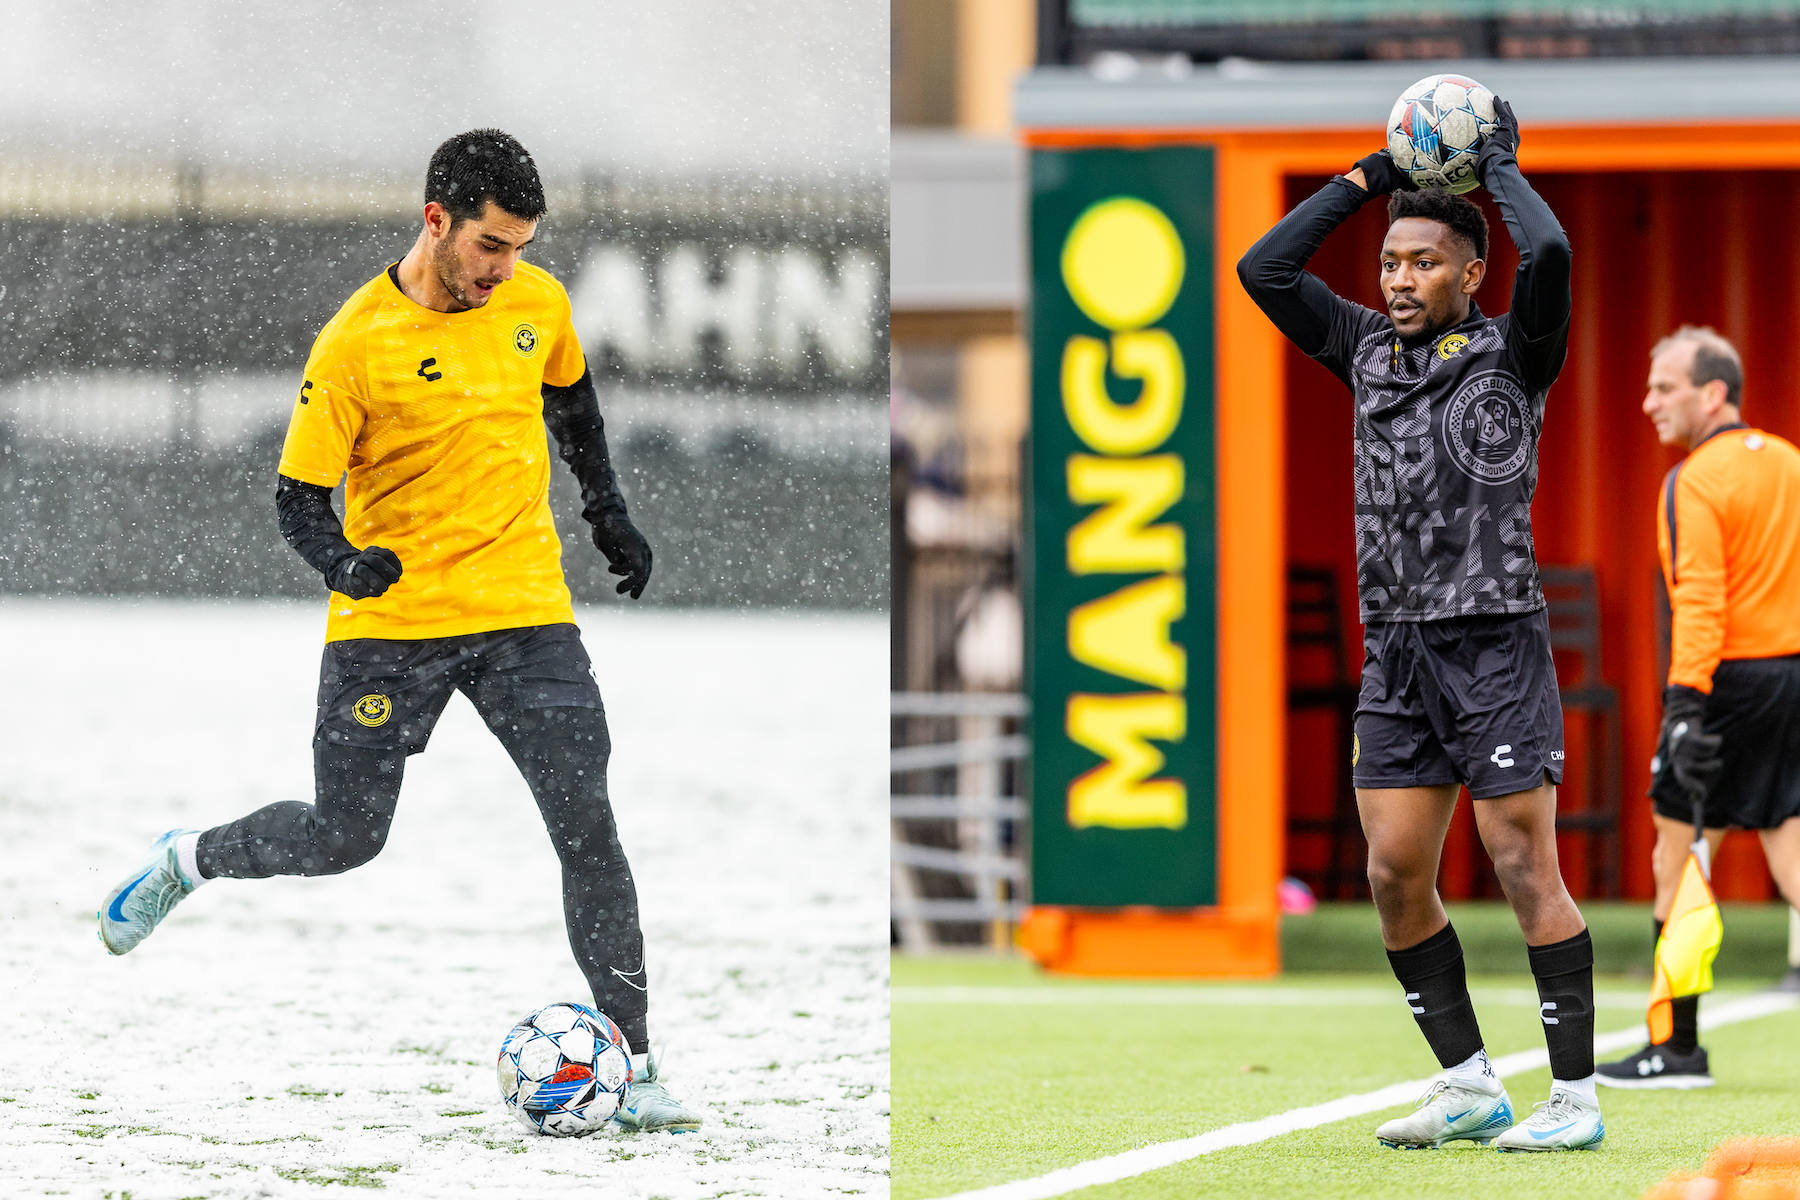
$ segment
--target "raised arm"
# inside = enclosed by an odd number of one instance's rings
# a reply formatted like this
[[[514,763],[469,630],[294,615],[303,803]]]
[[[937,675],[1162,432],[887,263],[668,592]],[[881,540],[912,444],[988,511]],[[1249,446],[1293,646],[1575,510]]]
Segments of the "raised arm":
[[[1551,209],[1526,181],[1515,160],[1519,137],[1517,121],[1506,101],[1495,99],[1499,128],[1487,138],[1477,163],[1477,174],[1498,205],[1520,258],[1514,285],[1511,312],[1517,350],[1525,360],[1533,382],[1546,387],[1559,372],[1565,357],[1572,300],[1570,288],[1571,254],[1568,239]]]
[[[1238,263],[1238,275],[1246,291],[1282,333],[1309,356],[1318,357],[1327,349],[1332,328],[1345,302],[1304,268],[1326,237],[1376,195],[1412,186],[1383,150],[1360,161],[1348,176],[1337,176],[1283,218],[1248,251]],[[1326,363],[1342,376],[1346,373],[1338,364]]]

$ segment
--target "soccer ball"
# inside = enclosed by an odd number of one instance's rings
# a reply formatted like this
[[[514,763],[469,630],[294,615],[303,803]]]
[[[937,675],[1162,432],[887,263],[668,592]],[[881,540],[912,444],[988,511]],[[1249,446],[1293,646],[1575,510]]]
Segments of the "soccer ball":
[[[508,1110],[532,1131],[553,1136],[583,1136],[602,1128],[616,1111],[631,1077],[630,1048],[622,1032],[608,1017],[585,1005],[572,1002],[549,1005],[536,1011],[513,1027],[502,1044],[497,1065],[501,1096]]]
[[[1477,188],[1476,160],[1484,138],[1497,128],[1493,94],[1474,80],[1459,75],[1443,74],[1428,76],[1407,88],[1395,103],[1387,124],[1388,147],[1396,165],[1409,174],[1416,187],[1463,193]]]

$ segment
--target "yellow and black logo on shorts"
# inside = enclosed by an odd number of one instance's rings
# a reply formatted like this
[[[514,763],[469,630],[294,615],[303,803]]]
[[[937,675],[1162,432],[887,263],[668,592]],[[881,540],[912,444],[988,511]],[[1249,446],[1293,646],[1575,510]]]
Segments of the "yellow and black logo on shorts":
[[[1358,736],[1353,733],[1353,745],[1351,761],[1352,767],[1356,766],[1360,757],[1360,741]]]
[[[1437,346],[1437,352],[1440,359],[1447,360],[1470,343],[1466,336],[1459,334],[1451,334],[1442,339]]]
[[[535,327],[528,323],[520,324],[513,332],[512,340],[515,350],[523,356],[529,357],[536,353],[538,342],[538,336]]]
[[[370,694],[362,697],[354,704],[353,713],[356,720],[361,724],[368,727],[382,726],[389,718],[393,707],[389,696],[378,694]]]

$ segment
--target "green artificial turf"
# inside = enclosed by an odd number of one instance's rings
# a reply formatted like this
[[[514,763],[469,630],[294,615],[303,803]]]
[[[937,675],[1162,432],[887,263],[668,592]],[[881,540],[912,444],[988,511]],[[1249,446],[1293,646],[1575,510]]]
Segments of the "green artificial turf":
[[[1283,968],[1287,971],[1384,971],[1388,967],[1372,903],[1323,903],[1312,915],[1284,918],[1281,931]],[[1785,971],[1788,934],[1788,907],[1782,903],[1721,905],[1726,937],[1714,967],[1716,978],[1771,982]],[[1597,972],[1648,976],[1653,930],[1648,903],[1582,901],[1581,908],[1593,939]],[[1447,905],[1471,973],[1496,974],[1528,971],[1525,943],[1509,906],[1492,902]]]
[[[1022,960],[969,957],[894,962],[892,1160],[894,1200],[920,1200],[1030,1176],[1122,1151],[1430,1075],[1437,1067],[1400,1002],[1302,1007],[1251,1002],[1233,1005],[1092,1003],[1002,1004],[921,1003],[920,988],[1197,987],[1050,977]],[[1785,1013],[1706,1034],[1719,1085],[1706,1092],[1602,1092],[1610,1135],[1603,1150],[1576,1155],[1507,1156],[1471,1147],[1411,1153],[1380,1150],[1372,1140],[1372,1128],[1403,1107],[1216,1153],[1128,1180],[1076,1192],[1083,1200],[1150,1197],[1525,1197],[1589,1200],[1635,1197],[1674,1168],[1697,1169],[1710,1149],[1728,1136],[1800,1134],[1800,1013]],[[1517,998],[1534,986],[1527,975],[1471,978],[1488,1046],[1495,1055],[1543,1045],[1533,1006]],[[1397,986],[1383,971],[1363,974],[1312,974],[1273,984],[1362,997]],[[1547,1069],[1508,1079],[1515,1106],[1523,1112],[1548,1093]],[[1602,1033],[1642,1021],[1634,1008],[1604,1007],[1598,1022]],[[1621,1004],[1644,991],[1641,981],[1601,979],[1600,990]],[[1747,992],[1721,987],[1719,998]]]

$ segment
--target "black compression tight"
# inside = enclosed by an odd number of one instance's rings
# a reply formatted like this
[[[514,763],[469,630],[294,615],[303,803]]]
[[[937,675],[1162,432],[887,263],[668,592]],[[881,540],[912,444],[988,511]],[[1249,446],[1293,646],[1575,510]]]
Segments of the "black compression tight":
[[[634,881],[617,836],[606,784],[610,739],[602,710],[561,707],[530,710],[493,719],[492,727],[530,787],[561,863],[565,914],[571,946],[599,1007],[618,1023],[636,1053],[647,1049],[647,999],[642,940]],[[384,845],[401,786],[405,750],[366,750],[321,743],[315,747],[315,804],[281,801],[200,835],[198,863],[205,877],[253,878],[341,873],[372,860]]]

